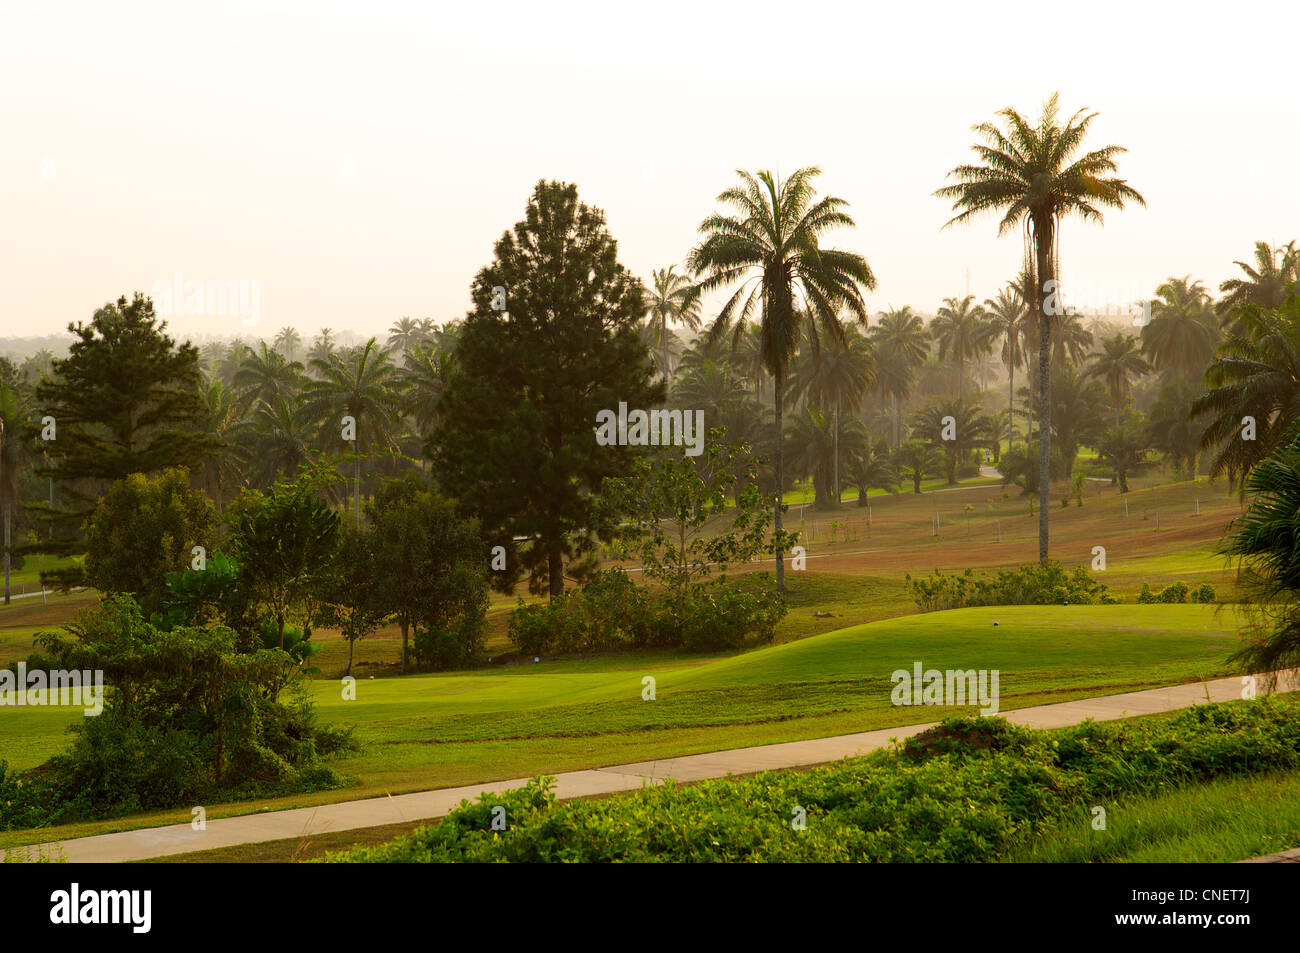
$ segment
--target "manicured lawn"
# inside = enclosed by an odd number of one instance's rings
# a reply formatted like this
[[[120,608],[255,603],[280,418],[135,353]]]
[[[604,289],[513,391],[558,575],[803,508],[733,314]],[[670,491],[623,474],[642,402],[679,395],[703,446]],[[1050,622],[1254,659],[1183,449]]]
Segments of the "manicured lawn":
[[[337,681],[317,680],[311,687],[323,720],[356,726],[362,750],[337,762],[337,768],[359,779],[354,788],[238,805],[208,805],[211,816],[411,791],[937,720],[952,709],[892,707],[890,673],[919,661],[932,668],[997,668],[1001,674],[1002,710],[1227,675],[1223,660],[1236,643],[1232,609],[1216,614],[1212,606],[1115,606],[978,608],[891,619],[717,659],[657,654],[543,662],[475,672],[359,680],[356,701],[343,701]],[[10,709],[0,715],[0,750],[17,767],[33,767],[67,742],[61,730],[81,715],[66,710]],[[73,826],[58,837],[185,820],[189,813],[173,813]],[[0,845],[49,839],[56,831],[36,835],[0,835]],[[642,701],[642,678],[656,678],[657,700]]]

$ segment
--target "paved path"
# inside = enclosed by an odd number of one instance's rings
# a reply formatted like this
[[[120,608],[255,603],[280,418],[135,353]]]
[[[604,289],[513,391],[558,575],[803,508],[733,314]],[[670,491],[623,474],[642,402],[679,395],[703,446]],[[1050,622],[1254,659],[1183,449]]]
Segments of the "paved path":
[[[443,817],[467,798],[472,799],[484,792],[498,793],[525,785],[527,777],[402,795],[341,802],[327,805],[208,820],[205,831],[195,831],[187,824],[99,835],[25,848],[35,857],[40,850],[58,857],[59,850],[68,862],[122,862],[225,847]],[[876,750],[933,726],[927,723],[824,738],[767,745],[556,774],[556,794],[562,799],[629,791],[668,780],[692,781],[831,762]],[[1003,714],[1009,722],[1036,728],[1058,728],[1090,719],[1104,721],[1241,698],[1242,680],[1237,677],[1014,710]],[[1295,669],[1279,690],[1293,690],[1300,675]]]

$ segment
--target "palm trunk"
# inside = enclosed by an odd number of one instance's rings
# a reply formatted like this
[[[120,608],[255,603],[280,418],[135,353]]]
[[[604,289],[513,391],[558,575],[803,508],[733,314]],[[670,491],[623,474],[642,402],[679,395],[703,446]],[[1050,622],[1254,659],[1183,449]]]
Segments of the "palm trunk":
[[[839,473],[839,466],[840,462],[838,445],[839,431],[840,399],[837,393],[834,420],[833,446],[834,456],[833,481],[834,506],[838,507],[840,503],[841,491]]]
[[[1036,250],[1036,281],[1038,285],[1039,331],[1039,414],[1040,444],[1039,467],[1039,562],[1045,565],[1048,561],[1049,545],[1051,414],[1051,318],[1047,310],[1047,300],[1043,292],[1049,282],[1054,282],[1053,263],[1051,259],[1054,222],[1049,216],[1034,222],[1034,235]]]
[[[548,584],[550,600],[553,602],[557,596],[562,596],[564,591],[563,570],[563,561],[560,540],[556,539],[551,541],[548,547]]]
[[[10,578],[11,560],[10,552],[11,514],[11,502],[6,499],[3,514],[3,536],[4,552],[3,556],[4,566],[4,604],[8,605],[11,600]]]
[[[353,655],[355,643],[355,639],[349,639],[348,641],[349,649],[347,667],[345,675],[350,675],[353,662]]]
[[[355,517],[358,530],[361,524],[360,517],[360,459],[358,454],[354,462],[355,503]]]
[[[901,411],[898,396],[895,392],[892,396],[894,407],[894,445],[896,449],[901,446],[900,434],[901,420]]]
[[[782,510],[783,480],[783,458],[782,454],[783,434],[783,407],[784,371],[782,367],[774,377],[774,395],[776,434],[774,461],[776,481],[774,528],[778,536],[783,531]],[[778,594],[786,592],[784,575],[783,550],[779,542],[776,549],[776,577]]]
[[[402,641],[401,664],[401,672],[405,673],[407,669],[408,659],[408,638],[409,622],[404,617],[400,623],[401,629]]]
[[[1014,364],[1008,363],[1009,377],[1009,408],[1008,431],[1008,450],[1013,449],[1014,441]]]

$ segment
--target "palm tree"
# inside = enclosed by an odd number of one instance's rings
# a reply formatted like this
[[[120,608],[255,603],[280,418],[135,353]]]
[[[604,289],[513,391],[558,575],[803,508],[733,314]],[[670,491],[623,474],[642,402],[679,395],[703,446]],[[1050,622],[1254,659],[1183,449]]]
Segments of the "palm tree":
[[[1098,459],[1112,464],[1121,495],[1129,492],[1128,475],[1146,463],[1146,455],[1151,445],[1150,433],[1135,414],[1129,414],[1125,419],[1103,433],[1097,440]]]
[[[447,382],[447,360],[430,342],[415,343],[407,354],[398,378],[402,386],[401,411],[412,416],[416,431],[423,436],[437,423],[437,404]]]
[[[239,447],[241,436],[247,429],[245,414],[233,390],[216,378],[207,381],[201,392],[206,418],[207,433],[212,439],[213,448],[204,456],[200,478],[205,492],[220,505],[224,502],[226,488],[241,485],[244,459]]]
[[[846,327],[844,342],[832,345],[819,355],[810,345],[801,349],[790,381],[790,398],[796,402],[802,398],[821,408],[833,407],[833,428],[836,441],[832,483],[836,505],[840,499],[840,452],[838,446],[841,408],[856,410],[875,383],[875,362],[869,341],[854,325]]]
[[[1040,426],[1039,547],[1040,562],[1047,564],[1049,543],[1050,443],[1052,324],[1047,295],[1054,291],[1059,268],[1058,227],[1062,218],[1072,215],[1100,223],[1103,208],[1123,208],[1126,200],[1145,205],[1141,195],[1115,174],[1115,157],[1127,150],[1113,144],[1075,158],[1096,114],[1081,109],[1062,125],[1058,111],[1058,95],[1054,93],[1045,103],[1038,124],[1031,124],[1010,106],[997,113],[1006,129],[990,121],[972,127],[982,141],[972,147],[981,163],[957,166],[948,175],[954,182],[936,191],[938,197],[952,199],[956,215],[943,226],[950,227],[987,211],[1002,211],[999,234],[1022,228],[1026,244],[1026,259],[1032,258],[1036,291],[1032,303],[1039,313],[1039,395],[1045,426]]]
[[[868,444],[866,429],[857,418],[850,418],[844,425],[842,434],[836,434],[831,417],[818,407],[807,403],[802,411],[792,416],[786,437],[790,445],[790,465],[797,474],[812,476],[815,491],[814,509],[831,509],[839,507],[840,501],[834,494],[833,477],[836,454],[842,445],[851,457],[860,453]]]
[[[894,494],[898,494],[899,473],[889,458],[888,442],[883,438],[874,444],[866,443],[860,451],[850,457],[847,470],[849,486],[858,489],[857,506],[862,507],[867,506],[867,494],[872,489],[882,489]]]
[[[267,488],[283,477],[290,477],[312,458],[312,440],[316,430],[315,424],[301,402],[295,401],[283,395],[276,395],[269,402],[259,401],[255,407],[248,427],[239,435],[249,462],[248,479],[253,486]]]
[[[1264,309],[1277,309],[1283,304],[1289,286],[1300,278],[1300,250],[1293,241],[1273,249],[1267,242],[1255,242],[1254,267],[1240,261],[1233,261],[1244,273],[1246,277],[1225,280],[1220,286],[1221,297],[1214,308],[1225,323],[1231,320],[1231,315],[1243,305],[1252,304]]]
[[[395,350],[400,354],[404,355],[424,336],[424,331],[419,320],[404,316],[390,326],[387,342],[389,348]]]
[[[901,443],[901,401],[908,397],[915,383],[917,371],[924,364],[929,352],[929,333],[921,317],[913,312],[909,306],[880,313],[876,325],[867,330],[876,356],[878,390],[892,401],[894,412],[894,446]]]
[[[1226,472],[1233,484],[1243,480],[1251,469],[1275,450],[1290,443],[1300,417],[1300,294],[1291,293],[1279,309],[1266,310],[1251,302],[1240,306],[1215,359],[1204,374],[1208,391],[1193,402],[1192,414],[1211,417],[1202,437],[1201,450],[1218,450],[1210,473],[1214,478]]]
[[[865,258],[855,253],[821,247],[822,236],[832,228],[853,226],[845,200],[831,195],[817,200],[812,181],[821,171],[813,166],[799,169],[782,183],[765,169],[754,176],[739,170],[741,185],[724,190],[716,200],[737,210],[739,215],[712,214],[698,228],[704,239],[691,253],[688,265],[704,293],[740,282],[707,332],[710,345],[731,331],[733,348],[741,337],[746,323],[758,311],[764,364],[773,377],[776,436],[774,468],[776,480],[775,531],[782,532],[783,463],[782,458],[783,401],[789,362],[805,333],[804,323],[819,328],[829,339],[841,340],[844,334],[838,313],[845,308],[865,325],[868,317],[862,290],[875,288],[876,280]],[[785,590],[783,554],[779,545],[776,554],[777,591]]]
[[[1059,364],[1052,369],[1052,386],[1050,412],[1044,419],[1050,424],[1051,432],[1062,467],[1064,476],[1067,480],[1072,476],[1074,463],[1080,446],[1088,443],[1102,432],[1105,396],[1105,390],[1102,384],[1090,375],[1078,373],[1073,364]]]
[[[687,276],[675,273],[675,265],[652,271],[652,285],[647,296],[647,318],[654,345],[659,350],[661,358],[660,364],[666,383],[670,372],[668,348],[670,323],[683,324],[694,332],[700,328],[701,320],[700,291]]]
[[[288,361],[285,356],[274,350],[262,340],[257,351],[247,350],[242,362],[232,381],[243,410],[247,411],[259,400],[270,402],[281,396],[293,396],[299,388],[304,368],[300,363]]]
[[[326,327],[321,329],[313,342],[312,348],[308,351],[308,367],[315,367],[318,361],[328,361],[335,349],[332,329]]]
[[[899,447],[893,455],[893,462],[903,477],[913,480],[914,494],[921,494],[921,484],[926,476],[940,470],[944,465],[944,456],[928,443],[917,440],[911,440]]]
[[[342,353],[332,353],[328,359],[313,361],[312,365],[320,379],[308,382],[303,391],[304,409],[308,416],[319,423],[321,441],[326,446],[338,440],[343,416],[351,416],[355,422],[356,440],[353,446],[356,520],[360,523],[360,459],[362,454],[378,448],[389,450],[396,448],[394,432],[398,424],[397,402],[394,393],[398,372],[387,350],[378,348],[373,336],[365,345]]]
[[[297,351],[302,342],[301,334],[294,328],[286,326],[281,328],[277,333],[274,339],[274,347],[283,354],[290,361],[295,361]]]
[[[967,295],[961,299],[950,297],[945,299],[931,324],[931,333],[939,345],[939,359],[946,359],[950,354],[957,368],[958,390],[957,396],[960,401],[964,395],[965,363],[980,354],[992,349],[991,327],[987,314],[981,306],[974,305],[974,295]]]
[[[1002,340],[1001,359],[1008,370],[1008,419],[1007,423],[1008,449],[1014,446],[1014,375],[1016,369],[1024,364],[1024,353],[1022,329],[1028,309],[1013,284],[998,292],[996,299],[986,299],[984,304],[996,336]]]
[[[943,453],[947,480],[950,486],[958,484],[958,468],[961,460],[977,447],[986,446],[995,435],[991,421],[982,412],[978,402],[958,398],[941,400],[926,407],[916,415],[913,422],[912,437],[930,442],[932,446]],[[945,436],[947,418],[951,418],[952,437]]]
[[[1208,292],[1199,281],[1192,281],[1189,275],[1182,278],[1170,277],[1156,289],[1156,297],[1150,304],[1150,320],[1141,330],[1143,351],[1157,369],[1187,380],[1198,378],[1213,358],[1215,348],[1221,336]]]
[[[1078,365],[1085,359],[1094,343],[1094,336],[1084,325],[1082,315],[1076,312],[1070,312],[1059,316],[1052,326],[1052,362],[1058,365],[1068,361],[1072,365]]]
[[[1087,373],[1102,380],[1109,390],[1115,413],[1115,426],[1119,428],[1121,409],[1130,389],[1130,379],[1153,371],[1153,367],[1142,355],[1138,339],[1134,336],[1118,332],[1113,337],[1103,341],[1102,350],[1092,355]]]

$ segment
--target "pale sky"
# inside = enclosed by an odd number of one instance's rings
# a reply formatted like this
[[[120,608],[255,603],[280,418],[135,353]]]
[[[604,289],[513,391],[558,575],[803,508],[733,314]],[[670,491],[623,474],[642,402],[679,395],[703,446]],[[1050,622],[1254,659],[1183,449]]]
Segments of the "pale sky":
[[[490,261],[493,241],[518,220],[539,177],[575,182],[584,201],[604,209],[624,263],[639,275],[683,259],[735,169],[821,167],[820,190],[847,198],[858,227],[833,235],[830,244],[863,252],[880,280],[870,310],[906,303],[931,313],[950,294],[989,296],[1015,272],[1022,252],[1018,236],[997,239],[995,219],[941,232],[950,208],[930,195],[970,153],[971,127],[1009,104],[1035,116],[1044,97],[1059,88],[1066,113],[1086,105],[1099,112],[1089,145],[1127,145],[1119,172],[1147,198],[1148,207],[1107,213],[1105,227],[1070,223],[1062,234],[1063,276],[1097,288],[1150,290],[1168,275],[1193,274],[1215,289],[1260,238],[1274,243],[1300,238],[1294,46],[1300,14],[1294,2],[1243,6],[1121,3],[1058,6],[1045,2],[973,4],[757,3],[348,3],[0,2],[0,337],[55,333],[121,294],[182,281],[242,282],[258,303],[258,325],[244,326],[239,315],[177,314],[169,323],[178,336],[271,334],[289,324],[309,339],[321,326],[382,334],[400,316],[463,317],[474,272]]]

